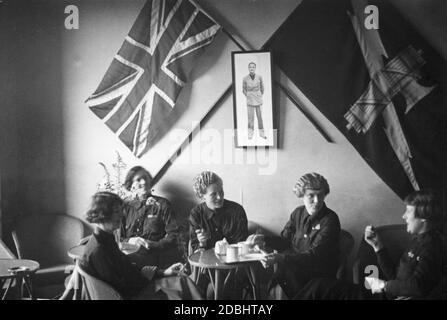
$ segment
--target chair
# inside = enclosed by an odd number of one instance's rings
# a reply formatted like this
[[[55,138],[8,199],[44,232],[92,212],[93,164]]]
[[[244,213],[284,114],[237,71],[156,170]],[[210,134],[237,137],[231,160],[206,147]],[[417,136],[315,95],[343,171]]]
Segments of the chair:
[[[0,241],[0,259],[15,259],[16,257],[6,245],[1,239]]]
[[[76,265],[65,290],[59,300],[123,300],[123,297],[111,286],[105,282],[89,274],[76,262]]]
[[[43,214],[39,215],[31,215],[23,218],[18,224],[12,234],[16,249],[19,259],[30,259],[39,262],[40,268],[33,277],[34,290],[37,297],[46,298],[51,298],[63,291],[65,278],[70,274],[74,267],[73,261],[68,257],[67,252],[68,249],[78,244],[79,240],[91,232],[91,228],[80,220],[72,216],[57,214]]]
[[[110,285],[103,281],[94,277],[89,274],[78,265],[78,269],[79,275],[82,279],[82,284],[86,287],[86,291],[88,295],[91,300],[123,300],[122,296],[113,288]]]
[[[445,266],[444,264],[443,272],[440,280],[437,286],[430,292],[426,298],[428,300],[447,300],[447,263]]]
[[[0,240],[0,259],[16,259],[15,255],[13,254],[2,240]],[[9,284],[9,282],[7,281],[11,281],[13,280],[8,280],[3,283],[3,286],[0,286],[0,295],[2,296],[4,292],[7,288]]]
[[[407,233],[405,224],[398,224],[394,225],[388,225],[376,227],[375,230],[382,240],[389,253],[392,260],[397,264],[404,251],[408,247],[410,240],[410,235]],[[363,284],[365,277],[370,275],[370,272],[367,267],[370,266],[378,266],[376,255],[371,246],[367,244],[365,240],[362,238],[353,267],[353,281],[357,284]],[[378,267],[379,271],[379,278],[384,278],[382,271]]]
[[[347,231],[342,229],[340,234],[339,243],[340,248],[339,253],[339,264],[336,275],[337,279],[343,280],[347,279],[347,271],[348,259],[353,249],[354,245],[354,239],[352,235]]]

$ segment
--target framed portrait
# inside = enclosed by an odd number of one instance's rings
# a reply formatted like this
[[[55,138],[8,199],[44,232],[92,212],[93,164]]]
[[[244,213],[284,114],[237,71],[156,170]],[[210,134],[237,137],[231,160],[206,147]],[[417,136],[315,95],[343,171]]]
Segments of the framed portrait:
[[[276,146],[276,131],[274,127],[274,116],[272,90],[272,54],[268,51],[243,51],[239,52],[232,52],[233,101],[235,138],[235,147]]]

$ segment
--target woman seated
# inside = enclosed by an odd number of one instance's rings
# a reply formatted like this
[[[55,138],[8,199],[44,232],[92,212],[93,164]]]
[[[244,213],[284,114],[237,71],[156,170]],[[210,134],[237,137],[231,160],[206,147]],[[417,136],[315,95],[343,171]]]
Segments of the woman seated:
[[[386,279],[368,278],[370,290],[362,284],[353,284],[345,281],[329,279],[314,279],[297,295],[295,299],[361,299],[393,299],[399,297],[403,297],[420,299],[426,297],[440,280],[441,276],[443,260],[443,249],[441,235],[437,228],[440,224],[441,214],[433,193],[421,191],[416,191],[405,198],[406,209],[403,218],[407,226],[407,232],[414,236],[408,248],[403,254],[396,269],[390,258],[379,236],[370,225],[365,228],[364,240],[375,250],[378,263]]]
[[[124,186],[130,193],[130,198],[125,200],[124,211],[124,217],[121,229],[121,240],[133,244],[140,246],[139,253],[132,258],[136,261],[138,258],[139,264],[148,264],[161,266],[167,263],[161,263],[161,253],[163,253],[163,260],[169,262],[178,261],[181,257],[177,242],[180,230],[180,224],[168,200],[151,194],[152,179],[148,171],[140,166],[135,166],[129,170],[125,180]]]
[[[120,251],[113,232],[120,227],[123,211],[123,202],[118,195],[108,192],[98,192],[93,196],[91,205],[86,215],[86,220],[96,225],[93,235],[86,243],[84,253],[80,260],[80,266],[89,274],[109,284],[126,299],[166,299],[201,299],[201,295],[191,280],[186,276],[179,277],[178,275],[183,266],[181,263],[177,263],[164,270],[154,266],[145,266],[140,269],[130,261],[129,257]]]
[[[223,183],[221,178],[213,172],[208,171],[204,171],[195,178],[194,187],[195,194],[202,200],[202,203],[193,208],[189,217],[190,227],[190,236],[193,252],[200,248],[205,249],[214,248],[216,242],[225,238],[229,244],[245,241],[248,235],[248,223],[246,213],[242,206],[230,200],[224,199]]]
[[[189,219],[190,225],[190,239],[193,252],[200,250],[204,250],[214,248],[216,242],[225,238],[230,245],[247,239],[248,231],[248,223],[246,213],[242,206],[230,200],[224,199],[223,183],[221,178],[213,172],[208,171],[204,171],[195,178],[194,185],[194,190],[196,194],[203,202],[192,209]],[[241,298],[242,288],[249,284],[246,275],[240,270],[238,270],[232,280],[223,292],[225,299],[237,299]],[[199,285],[202,289],[207,291],[207,297],[210,298],[212,294],[209,278],[201,276]]]
[[[271,287],[279,285],[288,298],[292,298],[307,282],[316,277],[335,277],[338,265],[340,223],[337,214],[326,206],[324,201],[329,192],[329,185],[324,177],[316,173],[309,173],[302,176],[294,187],[294,191],[298,198],[303,198],[304,206],[299,206],[294,210],[279,237],[261,237],[256,235],[249,237],[251,242],[258,245],[265,241],[265,247],[279,251],[265,255],[261,262],[265,268],[276,264],[277,268],[273,275]]]

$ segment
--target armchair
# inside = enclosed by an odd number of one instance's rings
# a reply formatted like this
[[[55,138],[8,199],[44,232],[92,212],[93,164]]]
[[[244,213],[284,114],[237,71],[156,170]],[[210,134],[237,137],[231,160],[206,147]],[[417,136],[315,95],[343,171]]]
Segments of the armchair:
[[[75,267],[65,290],[63,294],[58,300],[123,300],[122,296],[118,293],[115,289],[105,282],[87,273],[79,264],[77,261]]]
[[[396,224],[394,225],[388,225],[376,227],[375,230],[381,238],[390,255],[391,259],[397,263],[402,254],[409,244],[410,240],[410,236],[406,230],[406,225],[402,224]],[[353,267],[353,282],[357,284],[363,284],[365,276],[369,276],[369,272],[367,272],[367,266],[372,265],[377,266],[378,264],[374,250],[366,242],[363,238],[362,238]],[[379,279],[384,277],[379,267]]]
[[[39,262],[41,268],[36,273],[33,280],[35,295],[40,298],[51,298],[63,292],[65,278],[71,273],[74,268],[73,260],[68,257],[67,252],[68,249],[78,244],[81,238],[92,232],[91,228],[80,220],[72,216],[57,214],[35,214],[23,218],[17,225],[12,234],[18,257],[22,259],[30,259]]]
[[[339,259],[339,264],[336,275],[337,279],[346,279],[347,277],[347,273],[348,259],[353,249],[354,245],[354,239],[352,235],[347,231],[342,229],[340,235],[340,240],[339,246],[340,244]]]
[[[0,240],[0,259],[13,259],[17,258],[15,256],[2,240]]]

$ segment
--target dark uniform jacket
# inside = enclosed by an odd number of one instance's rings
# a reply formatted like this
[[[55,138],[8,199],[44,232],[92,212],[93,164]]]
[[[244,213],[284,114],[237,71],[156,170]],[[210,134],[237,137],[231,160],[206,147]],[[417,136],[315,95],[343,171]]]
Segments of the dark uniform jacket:
[[[386,294],[388,298],[400,296],[419,298],[427,296],[440,280],[443,264],[443,252],[442,241],[440,233],[435,230],[431,230],[413,238],[408,249],[403,254],[400,260],[397,269],[389,257],[386,247],[377,252],[378,263],[386,278],[387,282],[385,289]]]
[[[310,215],[303,205],[293,211],[289,220],[281,233],[281,237],[266,237],[266,246],[282,251],[285,256],[284,262],[278,265],[278,270],[273,279],[274,281],[279,283],[287,295],[291,297],[306,283],[313,278],[318,277],[335,277],[339,261],[339,250],[340,224],[339,219],[336,213],[325,206],[315,215]]]
[[[338,266],[340,223],[337,214],[325,206],[315,215],[309,215],[304,206],[300,206],[293,211],[288,222],[281,233],[281,239],[289,245],[284,252],[285,256],[285,263],[293,267],[300,268],[303,264],[311,266],[313,270],[322,272],[327,275],[335,275]]]
[[[211,236],[211,239],[206,242],[206,249],[213,248],[216,242],[225,238],[230,244],[239,242],[240,241],[245,241],[248,236],[248,223],[246,213],[242,206],[234,202],[225,199],[223,206],[215,211],[210,210],[205,203],[201,203],[191,210],[191,213],[189,218],[190,226],[190,237],[193,250],[196,250],[199,246],[199,244],[195,230],[202,229]]]
[[[121,252],[117,244],[113,235],[101,230],[97,228],[85,246],[84,252],[79,265],[89,274],[111,285],[116,290],[126,299],[136,296],[140,291],[148,285],[150,279],[162,277],[164,271],[153,266],[147,266],[140,270],[130,261],[128,256]]]
[[[385,247],[376,253],[379,266],[385,275],[387,282],[385,288],[385,292],[378,294],[372,294],[371,290],[367,289],[364,284],[355,284],[347,281],[327,278],[316,278],[309,282],[295,297],[295,299],[330,300],[371,300],[394,299],[397,297],[426,298],[438,299],[443,297],[443,283],[439,284],[441,278],[442,268],[445,256],[443,253],[443,244],[439,231],[432,230],[413,238],[407,250],[404,251],[397,268],[391,260]]]
[[[126,203],[124,211],[124,219],[121,230],[121,240],[126,241],[132,237],[140,237],[149,240],[149,248],[162,250],[175,246],[180,228],[180,224],[171,207],[170,202],[166,199],[158,196],[150,195],[147,200],[133,200]]]

